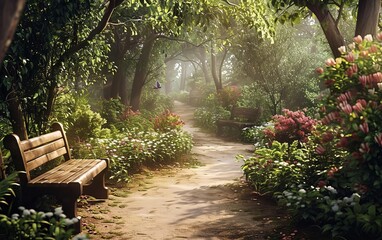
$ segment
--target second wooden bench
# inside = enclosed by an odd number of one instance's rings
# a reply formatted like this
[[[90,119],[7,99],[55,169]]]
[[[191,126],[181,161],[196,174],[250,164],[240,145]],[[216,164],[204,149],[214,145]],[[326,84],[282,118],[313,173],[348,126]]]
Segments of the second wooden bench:
[[[260,109],[247,108],[243,107],[233,107],[231,111],[230,119],[222,119],[217,121],[217,135],[220,136],[222,135],[224,127],[233,128],[240,131],[244,128],[247,127],[251,127],[256,125],[260,118],[261,114],[261,113]]]

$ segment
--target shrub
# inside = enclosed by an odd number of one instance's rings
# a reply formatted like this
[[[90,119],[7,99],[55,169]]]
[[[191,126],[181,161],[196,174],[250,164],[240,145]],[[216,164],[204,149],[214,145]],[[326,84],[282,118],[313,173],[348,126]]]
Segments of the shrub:
[[[283,110],[284,115],[275,115],[273,118],[274,128],[265,128],[264,132],[270,143],[275,140],[276,141],[284,143],[285,142],[290,144],[295,141],[303,142],[307,142],[307,137],[314,128],[316,124],[315,120],[305,115],[303,111],[299,110],[300,111],[291,111],[287,109]]]
[[[216,94],[210,94],[206,100],[204,102],[204,106],[196,109],[194,113],[194,116],[196,125],[208,130],[216,131],[216,124],[217,120],[221,119],[225,119],[229,118],[230,114],[230,112],[221,106],[220,105],[217,99]]]
[[[192,138],[190,134],[178,129],[173,129],[163,132],[156,132],[152,130],[139,132],[133,129],[134,130],[127,130],[113,138],[99,139],[93,139],[87,143],[82,145],[81,150],[77,152],[77,157],[107,157],[110,161],[110,167],[109,171],[111,178],[117,181],[128,181],[130,177],[130,173],[135,172],[143,166],[147,166],[166,163],[177,159],[182,155],[190,152],[192,145]]]
[[[166,132],[171,130],[174,129],[180,130],[184,124],[184,123],[180,118],[180,116],[170,112],[170,110],[166,110],[161,114],[157,116],[153,119],[153,123],[154,129],[155,130],[159,132]]]
[[[226,86],[218,92],[217,97],[218,100],[221,106],[228,110],[232,108],[237,102],[241,94],[239,88],[236,86]]]

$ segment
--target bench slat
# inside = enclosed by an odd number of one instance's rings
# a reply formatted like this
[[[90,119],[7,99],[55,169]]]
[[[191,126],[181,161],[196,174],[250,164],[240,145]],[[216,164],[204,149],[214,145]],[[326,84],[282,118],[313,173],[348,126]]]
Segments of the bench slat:
[[[59,131],[55,131],[50,133],[49,133],[36,137],[26,140],[21,141],[20,146],[21,144],[21,150],[22,148],[24,152],[25,151],[32,149],[50,142],[54,141],[63,137],[61,132]]]
[[[37,158],[46,154],[48,154],[55,151],[60,148],[64,147],[65,149],[65,143],[63,139],[61,138],[52,142],[38,147],[24,152],[25,161],[28,162],[32,161]],[[65,150],[64,155],[66,152]],[[60,156],[55,156],[57,157],[61,156],[59,155]]]
[[[107,167],[106,161],[98,159],[72,159],[61,164],[55,168],[31,180],[28,184],[49,185],[60,185],[67,184],[71,182],[78,182],[82,184],[90,180]]]
[[[62,147],[56,150],[41,156],[37,158],[32,161],[29,161],[26,165],[26,166],[29,172],[30,171],[38,167],[47,162],[63,155],[66,153],[66,149],[65,146]]]

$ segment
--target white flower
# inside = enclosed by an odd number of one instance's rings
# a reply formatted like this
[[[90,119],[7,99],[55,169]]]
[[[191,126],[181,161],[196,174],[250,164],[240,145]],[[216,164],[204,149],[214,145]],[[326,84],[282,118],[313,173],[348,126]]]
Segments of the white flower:
[[[84,234],[80,234],[76,235],[73,239],[74,240],[85,240],[89,238]]]
[[[291,206],[291,203],[287,203],[286,206],[289,206],[287,207]]]
[[[298,192],[302,194],[305,194],[306,192],[306,190],[304,189],[300,189]]]
[[[333,194],[337,194],[337,190],[331,186],[327,186],[326,189],[328,190]]]
[[[22,214],[23,216],[27,216],[30,215],[30,211],[26,209],[24,209]]]
[[[12,214],[11,217],[13,219],[18,219],[19,218],[19,214],[15,213],[16,214]]]
[[[65,219],[64,222],[66,226],[72,225],[73,223],[74,222],[70,219]]]
[[[64,214],[60,214],[59,217],[62,218],[66,218],[66,215]]]
[[[373,89],[368,89],[369,94],[374,95],[375,93],[375,88],[371,88]]]
[[[382,83],[380,82],[381,83],[377,83],[377,85],[380,91],[381,89],[382,91]]]
[[[303,208],[305,207],[305,204],[301,204],[300,207]]]
[[[52,218],[53,214],[52,212],[47,212],[45,215],[45,216],[50,218],[51,216]]]
[[[339,52],[342,54],[346,53],[346,47],[344,46],[342,46],[338,48]]]
[[[55,208],[54,213],[54,214],[58,216],[62,214],[63,214],[63,212],[62,207],[57,207],[59,208]]]
[[[371,34],[367,34],[364,38],[364,40],[368,41],[369,42],[373,41],[373,38]]]
[[[353,50],[354,48],[355,50],[355,43],[354,42],[350,44],[348,44],[348,47]]]
[[[36,215],[36,211],[34,209],[30,209],[30,213],[34,215],[35,213]]]
[[[333,210],[331,211],[337,212],[339,210],[339,206],[336,204],[334,205],[333,205],[331,209]]]
[[[25,207],[21,206],[17,208],[21,211],[24,211],[25,209]]]

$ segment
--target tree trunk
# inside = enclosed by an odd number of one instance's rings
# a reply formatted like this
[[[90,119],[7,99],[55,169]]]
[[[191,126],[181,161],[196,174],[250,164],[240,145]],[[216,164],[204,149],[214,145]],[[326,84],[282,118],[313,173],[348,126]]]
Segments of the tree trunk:
[[[363,37],[368,34],[375,36],[377,32],[377,29],[379,17],[379,13],[381,5],[381,0],[359,0],[357,18],[356,28],[355,32],[355,36],[360,35]]]
[[[208,83],[210,83],[212,81],[211,78],[210,73],[208,69],[206,54],[206,51],[204,47],[200,47],[199,49],[200,55],[199,55],[201,63],[201,68],[205,78],[205,82]]]
[[[148,70],[150,57],[157,35],[153,33],[152,33],[147,36],[145,41],[144,41],[139,59],[136,66],[135,73],[132,86],[132,90],[131,94],[130,103],[133,111],[136,111],[140,109],[140,100],[144,84],[145,84],[146,77]]]
[[[23,8],[25,4],[25,0],[2,0],[0,3],[0,20],[1,18],[0,25],[0,64],[10,44],[21,14]]]
[[[319,21],[328,42],[334,57],[340,57],[341,53],[339,52],[338,48],[345,45],[344,39],[337,26],[335,20],[331,14],[329,10],[327,5],[321,4],[317,1],[312,2],[314,3],[308,2],[307,4],[307,8],[315,14]]]
[[[9,99],[7,99],[8,109],[10,113],[10,115],[12,127],[13,132],[18,135],[21,140],[25,140],[28,139],[27,131],[24,118],[23,111],[22,111],[20,102],[14,91],[12,91],[9,95]]]
[[[214,53],[213,48],[211,48],[211,69],[212,75],[215,85],[215,87],[218,93],[221,89],[222,91],[222,83],[219,78],[219,76],[217,72],[218,68],[217,67],[215,51]]]
[[[187,74],[188,64],[184,62],[182,62],[181,65],[181,78],[180,87],[180,91],[184,91],[186,88],[186,84]]]
[[[118,98],[122,86],[121,86],[123,81],[125,77],[125,70],[123,67],[124,63],[123,62],[123,56],[122,54],[122,58],[119,58],[116,63],[117,65],[117,69],[114,75],[113,75],[110,92],[110,98]]]
[[[170,93],[172,90],[172,83],[175,77],[175,67],[176,61],[172,60],[166,63],[166,75],[165,92],[166,94],[170,94]]]

